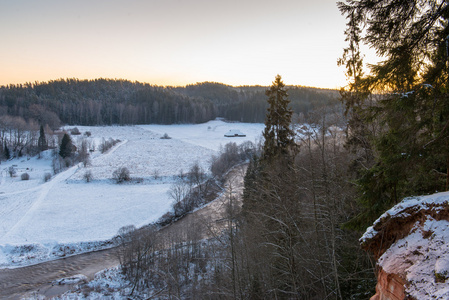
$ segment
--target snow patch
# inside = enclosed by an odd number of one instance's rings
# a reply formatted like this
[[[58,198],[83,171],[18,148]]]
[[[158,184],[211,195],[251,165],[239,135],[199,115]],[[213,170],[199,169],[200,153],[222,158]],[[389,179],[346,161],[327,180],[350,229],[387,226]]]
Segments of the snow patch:
[[[130,283],[125,280],[122,274],[119,266],[114,268],[108,269],[98,272],[93,280],[84,285],[79,286],[72,290],[67,292],[60,296],[52,299],[59,300],[78,300],[91,299],[89,300],[98,299],[131,299],[127,296],[131,293],[132,288]],[[146,295],[140,295],[136,291],[133,298],[140,299],[145,299],[149,297]]]
[[[80,274],[56,280],[52,282],[52,285],[69,285],[88,282],[88,278],[84,275]]]
[[[115,246],[112,240],[108,240],[106,241],[83,242],[75,243],[70,243],[62,244],[55,242],[38,243],[22,245],[0,245],[0,267],[5,267],[12,268],[25,266],[39,263],[45,261],[61,258],[73,255],[100,250]]]
[[[424,228],[417,228],[415,232],[400,240],[393,244],[380,258],[378,263],[387,273],[406,274],[406,279],[409,283],[406,288],[406,293],[412,296],[416,299],[449,299],[449,282],[446,283],[444,279],[440,282],[436,279],[436,274],[448,274],[449,264],[449,222],[445,220],[438,221],[430,219],[425,222]]]
[[[449,223],[444,217],[437,220],[430,215],[437,216],[440,211],[447,210],[449,199],[449,191],[426,196],[414,197],[407,198],[382,215],[365,233],[360,240],[364,244],[384,232],[378,232],[373,228],[380,228],[388,221],[394,219],[403,219],[411,217],[412,223],[414,214],[419,215],[412,227],[408,235],[395,241],[378,259],[378,264],[386,273],[402,275],[407,282],[405,289],[406,294],[416,299],[449,299],[449,253]],[[418,212],[425,211],[424,217]]]
[[[203,124],[122,126],[77,126],[81,133],[91,131],[91,137],[80,136],[72,138],[77,145],[84,137],[91,143],[91,165],[84,168],[80,164],[56,175],[52,172],[52,150],[45,151],[40,157],[25,157],[3,162],[0,169],[0,267],[13,267],[36,263],[45,260],[90,251],[109,246],[109,242],[122,226],[131,225],[139,227],[155,221],[171,209],[172,200],[167,193],[176,176],[183,172],[187,172],[192,165],[197,163],[207,172],[212,155],[216,155],[221,148],[230,141],[223,134],[237,126],[247,136],[231,141],[240,144],[248,141],[253,142],[259,141],[265,124],[243,123],[229,123],[219,120],[215,120]],[[136,180],[126,184],[116,184],[111,180],[113,171],[120,167],[127,167],[132,178]],[[100,143],[111,138],[122,141],[103,155],[99,150]],[[93,180],[87,183],[83,177],[86,171],[92,172]],[[8,169],[13,166],[17,171],[17,177],[9,177]],[[30,180],[20,180],[20,175],[26,171],[30,176]],[[44,182],[45,173],[52,173],[50,181]],[[166,133],[173,139],[160,139]]]
[[[362,244],[374,237],[378,233],[374,228],[385,220],[393,218],[403,218],[411,215],[403,211],[413,208],[414,211],[418,211],[431,208],[436,211],[440,210],[444,206],[449,205],[449,192],[443,192],[425,196],[421,196],[409,197],[405,198],[399,203],[383,214],[374,222],[372,226],[368,227],[367,229],[359,241]]]

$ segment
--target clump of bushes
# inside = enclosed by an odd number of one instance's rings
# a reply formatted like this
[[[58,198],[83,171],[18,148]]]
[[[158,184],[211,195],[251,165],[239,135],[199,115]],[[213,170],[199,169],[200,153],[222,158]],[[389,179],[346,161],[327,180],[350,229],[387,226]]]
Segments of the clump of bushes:
[[[115,145],[121,141],[118,139],[115,140],[111,138],[110,138],[107,140],[103,139],[101,145],[100,143],[99,150],[102,152],[100,153],[104,153]]]
[[[81,133],[77,127],[73,127],[75,128],[71,129],[71,131],[70,131],[72,135],[80,135]]]
[[[222,177],[226,172],[234,166],[249,160],[252,157],[259,151],[257,145],[249,141],[248,141],[238,145],[235,143],[231,142],[225,145],[217,156],[213,156],[211,160],[211,165],[210,169],[213,175],[218,178]]]
[[[120,167],[120,168],[114,171],[113,174],[113,178],[116,182],[117,184],[122,183],[126,181],[130,181],[131,179],[129,170],[125,167]]]
[[[173,199],[172,210],[163,215],[157,222],[158,225],[163,226],[167,225],[191,212],[195,209],[211,201],[216,198],[221,189],[213,178],[209,178],[200,165],[196,162],[191,167],[189,171],[185,174],[181,172],[177,180],[173,183],[168,192],[169,197]]]
[[[30,179],[30,175],[27,173],[22,173],[21,176],[21,180],[29,180]]]

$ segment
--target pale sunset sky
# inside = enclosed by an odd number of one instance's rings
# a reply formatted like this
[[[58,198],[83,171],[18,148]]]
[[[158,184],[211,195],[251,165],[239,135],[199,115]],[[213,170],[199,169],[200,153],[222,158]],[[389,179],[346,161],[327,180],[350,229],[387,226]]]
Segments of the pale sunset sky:
[[[326,0],[310,1],[306,0],[90,0],[0,0],[0,85],[70,78],[88,79],[101,78],[118,78],[160,85],[183,85],[205,81],[214,81],[232,85],[270,85],[276,74],[280,74],[286,84],[333,88],[338,88],[346,84],[345,69],[337,66],[337,60],[341,55],[345,46],[344,35],[346,21],[337,8],[336,1]]]

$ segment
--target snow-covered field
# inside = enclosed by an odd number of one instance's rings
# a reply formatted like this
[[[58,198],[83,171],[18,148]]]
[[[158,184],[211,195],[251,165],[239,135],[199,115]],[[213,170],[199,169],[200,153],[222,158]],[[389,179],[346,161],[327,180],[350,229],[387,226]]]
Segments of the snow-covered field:
[[[259,141],[264,124],[228,123],[218,120],[214,120],[207,123],[195,125],[160,125],[93,127],[77,126],[82,133],[90,131],[92,135],[89,139],[97,144],[96,151],[92,153],[91,165],[85,168],[79,165],[70,168],[54,176],[51,164],[51,151],[47,151],[41,158],[23,158],[1,163],[0,172],[0,267],[15,266],[32,263],[53,256],[63,255],[55,250],[64,245],[70,245],[70,253],[105,247],[104,241],[111,239],[122,226],[129,225],[141,226],[153,222],[170,209],[172,200],[168,196],[167,192],[175,177],[181,172],[186,172],[197,161],[207,172],[211,156],[218,153],[220,147],[229,142],[241,143],[245,141]],[[140,183],[115,184],[111,179],[113,171],[120,167],[128,167],[133,178],[141,178]],[[102,138],[120,139],[122,141],[103,155],[98,150],[98,145]],[[245,133],[247,137],[227,138],[223,135],[231,129],[237,129]],[[82,176],[90,169],[94,180],[86,183]],[[14,166],[17,171],[17,177],[10,177],[8,173],[9,166]],[[43,179],[46,173],[52,173],[53,176],[47,183]],[[21,174],[27,172],[30,176],[30,180],[21,180]],[[172,139],[160,139],[166,132]],[[71,137],[76,141],[77,137]]]

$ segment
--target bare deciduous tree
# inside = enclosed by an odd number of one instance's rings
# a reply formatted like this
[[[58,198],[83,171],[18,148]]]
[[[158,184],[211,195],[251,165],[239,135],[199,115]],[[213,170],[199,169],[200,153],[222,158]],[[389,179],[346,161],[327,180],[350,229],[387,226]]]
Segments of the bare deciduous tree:
[[[182,180],[179,180],[172,184],[168,192],[168,194],[173,200],[174,201],[172,206],[174,211],[175,216],[179,217],[190,211],[191,206],[188,202],[186,198],[191,190],[191,188],[186,182]]]

